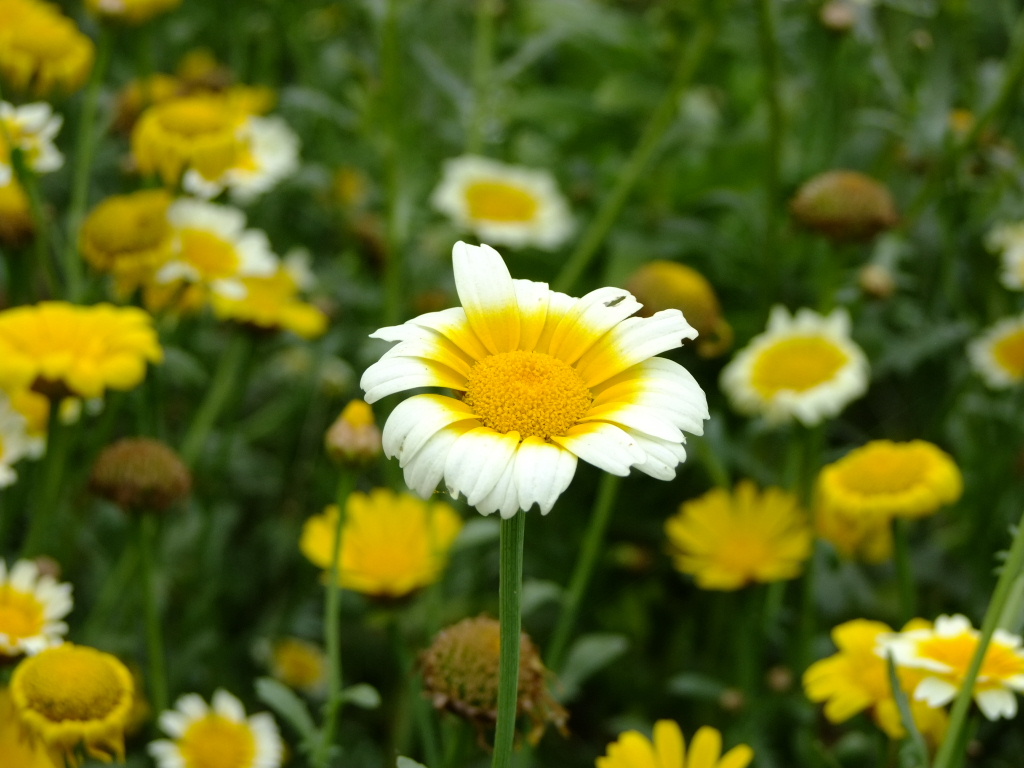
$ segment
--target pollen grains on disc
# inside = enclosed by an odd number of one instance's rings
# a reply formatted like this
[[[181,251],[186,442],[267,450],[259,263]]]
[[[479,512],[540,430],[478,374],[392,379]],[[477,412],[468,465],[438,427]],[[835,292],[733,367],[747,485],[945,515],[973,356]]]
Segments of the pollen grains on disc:
[[[563,435],[587,413],[593,401],[593,396],[575,369],[568,364],[548,354],[529,351],[512,351],[486,357],[475,364],[469,376],[464,400],[486,426],[502,434],[515,431],[523,438],[534,436],[547,439],[554,435]]]

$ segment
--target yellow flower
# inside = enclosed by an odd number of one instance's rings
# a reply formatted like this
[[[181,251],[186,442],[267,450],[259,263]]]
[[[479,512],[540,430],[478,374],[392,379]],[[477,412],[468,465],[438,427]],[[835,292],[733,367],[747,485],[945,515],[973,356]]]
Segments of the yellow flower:
[[[892,520],[887,517],[879,517],[845,513],[834,507],[819,506],[814,515],[816,533],[820,538],[831,543],[842,556],[853,559],[859,559],[869,563],[880,563],[889,560],[893,553]]]
[[[48,747],[64,754],[66,759],[74,764],[77,747],[84,746],[89,755],[108,760],[113,756],[124,759],[124,730],[132,709],[134,698],[134,685],[130,671],[116,657],[91,648],[65,643],[23,660],[13,672],[10,688],[17,716],[31,736],[41,741]]]
[[[299,299],[303,273],[294,269],[286,262],[270,275],[246,277],[240,280],[246,293],[241,298],[214,293],[212,297],[212,306],[218,318],[243,323],[267,330],[287,330],[309,340],[323,334],[327,327],[327,316],[318,308]]]
[[[365,464],[378,457],[381,450],[381,433],[376,423],[372,409],[364,400],[352,400],[345,407],[341,413],[325,434],[325,448],[332,461],[342,466]]]
[[[938,708],[954,700],[964,683],[970,663],[977,648],[980,634],[964,615],[938,616],[933,627],[913,628],[880,638],[883,651],[891,653],[897,665],[918,670],[922,675],[913,691],[913,698]],[[997,628],[988,646],[973,691],[974,701],[989,720],[1014,717],[1019,709],[1014,693],[1024,693],[1024,651],[1021,637]]]
[[[825,317],[807,309],[802,309],[792,316],[780,305],[772,309],[766,331],[753,339],[722,371],[721,385],[737,410],[752,415],[762,415],[770,421],[780,422],[795,418],[807,426],[812,426],[838,413],[851,401],[867,391],[869,372],[866,356],[850,339],[850,319],[844,310],[837,310]]]
[[[227,691],[220,689],[214,693],[211,706],[195,693],[183,696],[176,702],[175,709],[163,712],[159,718],[159,726],[170,738],[150,742],[148,750],[159,768],[279,768],[282,762],[283,743],[274,719],[267,713],[260,713],[247,717],[241,702]]]
[[[55,757],[37,741],[26,737],[16,716],[9,689],[0,688],[0,754],[4,759],[4,765],[8,768],[64,768],[63,761]]]
[[[641,314],[648,316],[658,311],[674,308],[680,310],[699,333],[697,351],[703,357],[713,357],[724,353],[731,347],[733,338],[732,327],[724,320],[717,297],[711,284],[697,271],[685,265],[670,261],[654,260],[644,265],[633,274],[625,287],[645,306]]]
[[[63,390],[84,398],[100,397],[107,388],[126,390],[136,387],[145,377],[147,362],[160,363],[163,354],[150,316],[140,309],[120,308],[105,304],[88,307],[53,301],[0,311],[0,386],[10,389],[34,386],[46,389],[57,387],[57,394],[67,394]]]
[[[596,768],[746,768],[754,757],[753,750],[746,744],[737,745],[722,756],[722,737],[718,730],[705,726],[697,730],[687,751],[681,729],[673,720],[659,720],[654,727],[653,740],[634,730],[623,732],[617,741],[608,746],[606,756],[596,759]]]
[[[23,654],[34,654],[52,646],[60,644],[68,630],[67,624],[62,620],[72,609],[71,585],[57,582],[52,576],[41,574],[35,562],[30,560],[17,560],[9,571],[4,560],[0,558],[0,656],[19,656]]]
[[[448,505],[441,502],[427,503],[407,493],[397,494],[389,489],[377,488],[367,494],[357,492],[349,495],[342,534],[338,581],[342,587],[376,596],[399,597],[437,581],[446,566],[449,552],[463,524],[457,513]],[[303,553],[312,563],[326,570],[330,568],[334,534],[338,521],[338,507],[331,505],[323,514],[310,518],[304,526],[300,546]]]
[[[942,506],[959,500],[963,485],[961,473],[951,457],[932,443],[919,440],[904,442],[877,440],[852,451],[843,458],[823,468],[819,475],[816,492],[818,505],[850,518],[869,517],[921,517],[933,514]]]
[[[156,16],[177,8],[182,0],[86,0],[86,5],[89,10],[104,17],[136,25],[141,24]]]
[[[151,280],[158,269],[170,259],[175,250],[176,243],[167,213],[173,199],[164,190],[143,190],[129,194],[109,197],[93,209],[84,222],[80,234],[81,249],[84,257],[96,270],[113,273],[117,292],[123,296],[129,294],[141,285]]]
[[[8,183],[0,186],[0,245],[18,248],[30,240],[34,233],[34,222],[30,210],[28,198],[21,185],[12,177]],[[11,258],[20,258],[15,254],[11,253]]]
[[[1001,319],[968,345],[968,359],[989,387],[995,389],[1002,389],[1018,386],[1024,381],[1024,315]]]
[[[243,145],[240,133],[247,115],[221,96],[207,94],[180,97],[153,105],[144,111],[133,129],[131,139],[132,153],[139,171],[144,174],[158,174],[165,184],[171,187],[176,186],[185,170],[192,168],[207,178],[217,178],[238,162]]]
[[[902,739],[906,735],[893,694],[885,656],[879,653],[880,641],[892,632],[889,626],[880,622],[857,619],[835,627],[831,633],[838,653],[814,663],[804,672],[803,683],[807,698],[816,703],[825,702],[824,714],[831,723],[841,723],[868,709],[875,721],[891,739]],[[933,745],[941,742],[948,723],[946,712],[925,702],[911,700],[911,713],[918,728]],[[896,669],[899,680],[909,699],[921,678],[917,671],[900,666]],[[913,629],[929,625],[921,620],[912,620],[905,629]]]
[[[59,13],[55,6],[35,0],[7,0],[0,4],[0,74],[15,90],[41,97],[57,91],[67,94],[74,92],[83,85],[91,72],[95,56],[95,48],[91,40],[81,32],[71,20]]]
[[[805,561],[811,554],[813,537],[796,497],[778,488],[769,488],[760,493],[752,481],[741,481],[732,494],[723,489],[713,489],[700,498],[683,503],[678,514],[666,521],[665,530],[672,547],[675,567],[682,572],[694,575],[698,586],[704,589],[734,590],[755,582],[769,582],[793,578],[799,574]]]
[[[271,648],[270,669],[272,676],[288,686],[314,696],[321,696],[325,693],[327,685],[327,658],[322,648],[312,643],[293,637],[288,637],[273,643]]]
[[[484,515],[497,511],[505,518],[536,505],[547,514],[572,479],[580,458],[610,473],[626,476],[632,467],[658,479],[672,479],[685,456],[683,430],[700,435],[708,414],[705,393],[681,365],[655,356],[697,335],[678,310],[666,310],[648,318],[632,318],[641,307],[629,293],[619,288],[600,288],[578,299],[550,290],[546,284],[512,279],[501,256],[488,246],[476,247],[458,243],[453,252],[456,285],[463,306],[423,315],[402,325],[380,329],[372,336],[399,343],[365,371],[360,383],[370,404],[392,393],[420,387],[449,388],[463,395],[419,394],[400,403],[387,420],[383,433],[384,454],[398,458],[409,487],[427,497],[443,477],[451,495],[463,494]]]

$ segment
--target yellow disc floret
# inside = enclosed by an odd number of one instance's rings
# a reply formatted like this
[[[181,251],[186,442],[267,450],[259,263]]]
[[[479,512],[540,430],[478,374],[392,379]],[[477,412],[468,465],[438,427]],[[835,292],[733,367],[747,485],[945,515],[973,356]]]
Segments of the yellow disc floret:
[[[539,201],[530,191],[504,181],[492,180],[481,180],[469,184],[465,190],[466,202],[471,218],[502,222],[530,222],[536,218],[539,207]]]
[[[485,425],[500,433],[517,432],[523,438],[534,436],[547,439],[554,435],[563,435],[585,415],[593,401],[593,396],[576,370],[565,362],[544,353],[527,351],[513,351],[484,358],[475,364],[468,379],[465,401]]]
[[[204,718],[193,722],[181,737],[179,743],[179,748],[187,768],[247,768],[251,766],[256,752],[256,743],[250,726],[245,722],[236,722],[214,713],[210,713]]]
[[[751,374],[751,385],[762,397],[769,398],[782,391],[805,392],[832,380],[848,361],[848,354],[829,339],[821,336],[796,336],[780,341],[762,351],[754,364]]]
[[[994,343],[991,349],[991,355],[1000,367],[1006,371],[1007,375],[1016,380],[1024,379],[1024,331],[1005,336]]]

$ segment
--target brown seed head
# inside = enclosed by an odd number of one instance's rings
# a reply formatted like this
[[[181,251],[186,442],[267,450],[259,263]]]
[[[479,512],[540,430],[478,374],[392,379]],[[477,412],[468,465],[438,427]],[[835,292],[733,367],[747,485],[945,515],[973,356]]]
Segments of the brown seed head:
[[[893,198],[885,186],[862,173],[845,170],[833,170],[814,177],[800,187],[790,204],[791,213],[800,224],[835,241],[865,241],[897,224],[898,216]]]
[[[175,452],[161,442],[147,438],[124,438],[102,450],[94,465],[90,479],[90,489],[97,495],[107,499],[127,512],[164,511],[188,496],[193,482],[189,470]]]

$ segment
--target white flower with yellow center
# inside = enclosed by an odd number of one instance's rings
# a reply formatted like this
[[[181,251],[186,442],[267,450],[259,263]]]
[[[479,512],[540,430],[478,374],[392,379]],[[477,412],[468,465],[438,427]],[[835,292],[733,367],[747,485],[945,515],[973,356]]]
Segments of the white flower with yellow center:
[[[0,389],[0,489],[13,484],[18,478],[12,466],[23,458],[38,458],[45,449],[45,437],[29,435],[27,419],[16,409],[7,395]]]
[[[563,243],[573,231],[573,225],[567,203],[561,194],[552,175],[546,171],[514,166],[478,156],[463,156],[446,161],[441,181],[432,196],[431,201],[435,208],[449,217],[459,226],[477,235],[481,240],[516,247],[533,245],[545,249],[554,249]]]
[[[41,575],[35,562],[28,560],[18,560],[9,570],[4,560],[0,558],[0,656],[15,656],[35,654],[49,647],[61,644],[69,627],[62,620],[72,609],[71,585],[57,582],[51,575]]]
[[[37,173],[48,173],[59,169],[63,165],[64,157],[52,142],[62,125],[62,116],[54,115],[51,106],[43,101],[17,107],[7,102],[0,101],[0,187],[10,183],[14,176],[11,156],[12,148],[20,149],[24,156],[27,166]]]
[[[402,325],[379,329],[373,337],[399,343],[363,374],[361,384],[369,404],[396,392],[423,387],[449,388],[459,395],[418,394],[397,405],[383,429],[383,449],[388,456],[398,458],[409,487],[426,498],[443,477],[451,495],[461,494],[484,515],[497,511],[507,518],[536,504],[545,515],[572,480],[579,458],[615,475],[627,475],[632,467],[658,479],[671,479],[685,455],[683,430],[700,435],[708,413],[705,395],[690,373],[673,361],[652,357],[698,335],[678,310],[663,310],[648,318],[632,318],[641,306],[625,289],[601,288],[578,299],[550,290],[546,284],[512,278],[500,255],[493,248],[458,243],[453,250],[455,284],[463,306],[423,315]]]
[[[1024,314],[1018,316],[1002,319],[989,328],[979,337],[971,341],[967,350],[969,361],[988,386],[995,389],[1002,389],[1020,385],[1024,380]]]
[[[243,147],[235,164],[226,169],[222,175],[215,179],[208,179],[195,169],[188,170],[183,177],[183,187],[187,192],[206,199],[211,199],[227,189],[233,200],[243,204],[247,204],[276,185],[282,180],[295,172],[299,165],[299,138],[284,120],[278,117],[249,117],[239,132]]]
[[[850,321],[846,312],[838,308],[826,317],[804,308],[792,316],[782,306],[772,308],[766,331],[752,339],[722,371],[721,385],[738,411],[750,415],[761,415],[771,422],[781,422],[795,418],[809,427],[839,413],[848,403],[867,392],[870,368],[864,353],[850,338]]]
[[[197,694],[188,694],[179,698],[174,708],[159,715],[159,726],[170,738],[150,742],[148,749],[159,768],[279,768],[282,762],[283,743],[274,719],[268,713],[260,713],[247,717],[241,701],[225,690],[219,689],[213,694],[211,707]]]
[[[156,276],[158,283],[171,283],[179,280],[189,283],[203,284],[215,293],[229,299],[240,299],[246,297],[246,290],[241,278],[269,276],[277,270],[278,262],[271,250],[267,235],[259,230],[246,229],[245,214],[238,209],[190,199],[182,199],[169,206],[168,217],[178,242],[175,256],[160,269]]]
[[[999,253],[1001,257],[1002,271],[1000,277],[1001,283],[1010,290],[1024,290],[1024,221],[1000,224],[993,228],[986,237],[986,245],[990,251]]]
[[[926,675],[913,691],[913,698],[935,707],[941,707],[953,700],[963,686],[971,661],[978,646],[980,634],[964,615],[939,615],[933,627],[881,636],[877,653],[883,656],[891,654],[896,666],[926,671]],[[984,715],[990,720],[1015,717],[1018,708],[1015,692],[1024,692],[1024,654],[1021,637],[997,628],[988,646],[974,686],[973,698]]]

